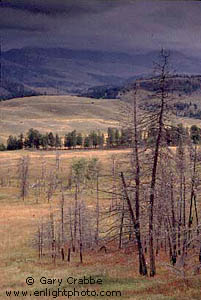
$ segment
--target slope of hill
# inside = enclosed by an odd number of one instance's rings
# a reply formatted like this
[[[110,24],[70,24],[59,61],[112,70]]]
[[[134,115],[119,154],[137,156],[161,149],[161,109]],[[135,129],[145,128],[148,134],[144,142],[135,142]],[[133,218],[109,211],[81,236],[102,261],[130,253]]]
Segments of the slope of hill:
[[[79,94],[94,86],[121,86],[140,76],[147,76],[151,74],[153,70],[153,61],[157,61],[158,53],[157,51],[128,54],[119,52],[108,52],[84,50],[75,50],[63,48],[34,48],[29,47],[20,49],[13,49],[2,53],[1,61],[2,69],[2,81],[3,87],[0,91],[1,98],[7,99],[13,97],[19,97],[19,93],[10,95],[9,91],[6,92],[7,87],[5,82],[12,82],[18,92],[19,85],[23,85],[24,89],[22,96],[30,94],[30,92],[52,94]],[[199,59],[194,57],[189,57],[180,52],[171,51],[170,62],[174,69],[177,73],[200,74],[199,63]]]
[[[194,76],[180,75],[176,75],[170,77],[167,81],[167,86],[169,86],[169,92],[170,96],[174,102],[174,109],[177,116],[183,117],[187,117],[197,119],[201,119],[201,100],[200,102],[201,94],[201,75]],[[127,83],[125,86],[118,87],[98,86],[90,88],[87,92],[82,93],[82,97],[87,97],[99,99],[118,99],[125,92],[134,88],[134,83]],[[142,79],[138,79],[139,86],[141,90],[141,98],[143,94],[144,101],[144,109],[152,109],[153,105],[152,101],[154,98],[154,92],[158,89],[157,84],[157,80],[154,81],[154,78],[150,78],[144,79],[140,78]]]
[[[124,92],[125,90],[129,90],[133,88],[135,80],[137,79],[139,84],[140,88],[146,91],[153,92],[155,91],[157,87],[153,80],[158,78],[154,77],[146,78],[137,77],[139,78],[133,77],[128,80],[124,85],[120,86],[109,86],[107,85],[91,87],[86,91],[80,94],[81,96],[94,98],[111,99],[118,98],[120,93]],[[167,80],[167,84],[169,85],[171,93],[178,94],[181,96],[188,95],[188,96],[196,93],[201,95],[201,75],[183,75],[173,75]]]
[[[10,99],[18,97],[32,96],[39,95],[39,93],[30,88],[23,84],[19,82],[11,81],[8,79],[4,80],[2,80],[0,88],[0,99],[3,100]]]
[[[106,132],[108,127],[119,127],[119,114],[122,110],[122,101],[118,99],[95,99],[73,96],[31,96],[33,97],[28,97],[13,99],[6,101],[0,102],[0,142],[6,143],[6,141],[9,135],[18,135],[21,133],[25,133],[31,128],[36,129],[43,133],[49,132],[51,131],[62,136],[75,129],[79,132],[87,133],[93,130],[101,130],[102,132]],[[187,97],[182,100],[178,97],[175,103],[182,103],[184,110],[177,110],[177,116],[173,117],[175,124],[182,123],[187,126],[195,124],[201,127],[201,119],[187,118],[185,112],[191,102],[190,109],[195,111],[195,104],[199,110],[200,98],[198,97],[191,98]],[[145,91],[142,91],[142,96],[149,106],[149,98],[150,94]]]
[[[0,123],[1,141],[5,143],[9,135],[18,135],[26,132],[31,128],[37,129],[44,133],[51,131],[63,135],[66,133],[75,129],[81,132],[89,132],[92,130],[99,130],[106,131],[109,126],[118,127],[118,113],[121,105],[119,100],[100,100],[70,96],[36,96],[38,97],[19,98],[6,101],[0,103],[0,117],[1,121]]]

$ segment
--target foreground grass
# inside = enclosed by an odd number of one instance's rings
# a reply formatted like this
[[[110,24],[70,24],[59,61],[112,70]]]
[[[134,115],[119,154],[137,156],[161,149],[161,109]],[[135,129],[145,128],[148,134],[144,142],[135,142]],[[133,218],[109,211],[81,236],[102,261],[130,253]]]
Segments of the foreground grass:
[[[45,291],[45,287],[53,291],[59,287],[58,283],[45,285],[40,283],[40,277],[63,279],[60,289],[73,290],[73,288],[79,291],[87,288],[90,290],[121,291],[121,297],[113,297],[114,298],[145,300],[179,300],[200,299],[201,276],[197,275],[184,279],[180,277],[176,277],[174,273],[171,273],[161,264],[164,259],[163,253],[158,259],[157,274],[156,278],[142,277],[138,275],[137,256],[136,252],[125,254],[123,250],[120,252],[111,249],[107,254],[96,251],[84,254],[84,264],[79,264],[77,255],[74,256],[71,263],[63,262],[57,257],[56,264],[52,263],[51,259],[46,257],[39,261],[37,257],[37,249],[33,249],[31,245],[33,230],[37,228],[37,219],[47,213],[47,205],[42,205],[34,206],[23,204],[11,204],[5,205],[0,205],[1,209],[0,221],[1,229],[1,247],[0,260],[1,272],[0,276],[1,284],[0,296],[4,299],[8,298],[5,294],[5,290],[21,290],[28,291],[29,295],[28,299],[36,299],[39,298],[29,294],[35,291]],[[82,278],[84,276],[102,279],[103,285],[86,285],[82,286],[78,285],[68,285],[65,280],[70,276],[77,278]],[[28,286],[25,281],[28,276],[34,277],[35,283],[33,286]],[[97,299],[108,299],[112,297],[97,297]],[[42,296],[38,299],[53,299]],[[64,297],[59,297],[56,299],[67,299]],[[17,299],[26,299],[22,296]],[[75,300],[80,297],[74,297]],[[17,298],[13,296],[11,299]]]
[[[136,264],[132,263],[122,265],[119,261],[116,266],[111,258],[111,265],[104,264],[104,258],[93,266],[89,266],[87,263],[87,257],[85,257],[86,262],[82,266],[74,263],[68,265],[66,262],[62,264],[58,262],[54,265],[50,263],[39,262],[21,261],[12,262],[9,266],[5,267],[4,272],[0,275],[4,277],[4,281],[2,281],[1,296],[4,300],[6,290],[26,290],[33,295],[34,291],[43,291],[47,288],[53,291],[59,289],[73,290],[74,288],[78,291],[87,290],[85,289],[100,291],[121,291],[121,296],[116,297],[124,299],[149,300],[161,299],[168,300],[179,300],[200,299],[200,290],[201,278],[196,277],[188,278],[187,283],[180,279],[175,278],[173,275],[166,276],[162,276],[163,270],[159,270],[157,276],[153,279],[141,277],[137,275]],[[68,285],[65,281],[69,276],[76,278],[82,278],[84,276],[102,279],[103,285]],[[60,287],[58,284],[40,284],[40,277],[62,279],[63,282]],[[28,276],[34,277],[35,283],[32,287],[26,285],[25,281]],[[109,297],[95,297],[98,299],[109,299]],[[41,296],[45,294],[41,293],[40,299],[47,299],[47,297]],[[33,296],[29,296],[29,299],[37,299]],[[64,297],[58,297],[58,299],[67,299]],[[128,261],[131,260],[131,257],[127,257]],[[24,297],[18,297],[18,299],[24,299]],[[81,297],[74,297],[74,299],[78,299]]]
[[[120,291],[122,296],[112,297],[94,297],[97,299],[108,299],[112,298],[142,300],[187,300],[191,299],[200,300],[201,275],[192,276],[190,273],[188,278],[178,277],[166,267],[163,263],[168,262],[166,254],[162,253],[157,257],[157,274],[155,278],[143,277],[138,275],[138,265],[137,252],[132,250],[128,254],[123,251],[116,251],[116,249],[111,247],[108,253],[102,253],[96,250],[84,254],[83,265],[79,264],[79,259],[77,254],[73,255],[71,263],[64,262],[58,257],[54,265],[51,259],[45,256],[40,261],[37,256],[37,248],[33,246],[33,236],[37,229],[38,223],[40,219],[45,217],[49,212],[49,203],[40,201],[37,205],[32,194],[24,203],[19,197],[19,191],[17,186],[4,185],[0,190],[0,269],[1,267],[0,278],[1,285],[0,292],[1,299],[54,299],[51,297],[44,297],[42,293],[40,297],[33,296],[34,291],[44,292],[47,287],[52,292],[58,289],[58,283],[45,285],[39,282],[41,277],[63,279],[60,289],[73,290],[74,287],[79,291],[89,289],[98,291],[102,290],[107,291]],[[117,151],[93,151],[76,153],[80,157],[91,157],[98,156],[106,168],[112,155],[124,155],[128,150]],[[66,279],[70,276],[77,278],[82,278],[84,276],[102,279],[103,285],[71,285],[67,284]],[[1,164],[7,166],[10,161],[12,167],[15,161],[22,155],[26,155],[27,151],[15,151],[11,153],[2,153],[0,160]],[[70,162],[74,158],[75,153],[66,151],[61,153],[61,159],[65,174]],[[37,173],[37,168],[41,154],[34,152],[29,154],[32,161],[32,167],[31,180]],[[6,297],[5,291],[21,290],[28,291],[28,297]],[[54,164],[55,158],[55,153],[47,153],[42,153],[48,160],[47,168],[49,168]],[[28,286],[25,279],[30,276],[35,280],[34,286]],[[67,297],[58,296],[57,299],[66,299]],[[87,298],[89,297],[73,297],[74,299]],[[52,201],[57,202],[56,195]]]

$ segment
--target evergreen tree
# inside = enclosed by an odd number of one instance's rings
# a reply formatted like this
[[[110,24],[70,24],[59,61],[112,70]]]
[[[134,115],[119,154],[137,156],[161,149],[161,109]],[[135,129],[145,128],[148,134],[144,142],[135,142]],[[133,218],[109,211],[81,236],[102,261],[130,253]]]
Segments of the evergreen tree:
[[[96,132],[94,131],[92,131],[89,136],[89,137],[91,141],[92,146],[96,148],[98,144],[98,137]]]
[[[72,144],[71,133],[67,133],[69,134],[65,135],[64,146],[69,148],[69,150],[72,146]]]
[[[118,129],[116,127],[115,132],[115,145],[118,146],[120,145],[120,133]]]
[[[56,132],[55,139],[55,146],[56,148],[60,148],[61,146],[61,139]]]
[[[108,133],[107,144],[109,147],[113,147],[115,143],[115,129],[110,127],[108,129]]]
[[[25,142],[25,146],[30,148],[34,148],[38,149],[40,145],[40,141],[41,135],[38,130],[36,130],[32,128],[28,130],[27,137]]]
[[[19,149],[23,149],[24,143],[23,139],[24,140],[23,134],[20,134],[20,135],[17,141],[17,148]]]
[[[48,134],[47,133],[43,135],[41,133],[40,140],[40,145],[41,145],[43,149],[47,149],[48,143]]]
[[[100,131],[99,130],[97,138],[98,144],[98,146],[102,148],[104,145],[105,140],[103,132],[102,135]]]
[[[52,132],[48,133],[48,144],[50,147],[54,147],[55,145],[55,138]]]
[[[77,144],[78,146],[82,146],[83,144],[83,138],[81,133],[78,133],[77,138]]]
[[[75,148],[77,144],[77,137],[76,130],[73,130],[71,133],[71,139],[72,147]]]
[[[7,150],[14,150],[18,149],[18,145],[17,138],[12,136],[13,135],[10,135],[7,141]]]
[[[76,130],[71,131],[73,132],[68,133],[65,137],[65,143],[64,141],[65,146],[69,148],[69,149],[71,148],[75,148],[77,144],[77,137]]]
[[[89,136],[86,136],[84,139],[84,148],[90,148],[92,145],[92,141]]]
[[[201,129],[195,125],[191,126],[190,130],[190,134],[192,142],[195,144],[199,144],[201,141]]]
[[[132,138],[131,131],[128,129],[121,129],[120,144],[120,145],[125,146],[131,146],[132,142]]]

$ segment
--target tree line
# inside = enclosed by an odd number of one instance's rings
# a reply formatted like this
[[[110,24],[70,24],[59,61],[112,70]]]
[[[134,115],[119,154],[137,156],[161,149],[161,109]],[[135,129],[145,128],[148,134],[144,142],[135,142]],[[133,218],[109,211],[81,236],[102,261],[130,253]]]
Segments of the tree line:
[[[125,128],[121,129],[109,127],[106,135],[99,131],[91,131],[88,135],[84,135],[74,130],[68,133],[64,137],[60,137],[57,133],[55,134],[51,132],[44,134],[40,133],[37,129],[30,128],[26,135],[20,134],[18,137],[10,135],[7,141],[7,145],[0,144],[0,151],[10,150],[31,149],[41,149],[45,150],[50,149],[59,149],[64,148],[71,149],[82,148],[86,149],[91,148],[109,148],[128,147],[132,147],[132,129]],[[201,143],[201,129],[197,125],[193,125],[189,128],[185,127],[181,124],[176,125],[178,126],[167,126],[165,129],[165,135],[166,141],[169,146],[177,146],[180,142],[181,137],[184,141],[184,142],[189,140],[189,137],[195,145]],[[153,144],[157,135],[157,129],[151,126],[145,131],[142,129],[139,133],[140,142],[143,143]]]

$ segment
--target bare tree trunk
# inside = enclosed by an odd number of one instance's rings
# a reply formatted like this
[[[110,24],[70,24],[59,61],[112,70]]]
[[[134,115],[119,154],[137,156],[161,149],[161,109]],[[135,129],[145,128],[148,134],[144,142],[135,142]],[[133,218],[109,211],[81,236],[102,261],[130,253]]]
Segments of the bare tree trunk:
[[[120,225],[119,240],[119,249],[121,249],[122,245],[122,236],[123,232],[124,220],[124,213],[125,215],[124,208],[125,210],[124,205],[124,196],[123,199],[123,203],[121,215]]]
[[[54,240],[52,240],[52,258],[55,265],[56,259],[56,241]]]
[[[131,203],[130,199],[128,195],[126,183],[125,181],[123,172],[121,172],[121,175],[125,198],[127,201],[128,206],[130,214],[134,228],[134,230],[136,237],[138,246],[139,264],[139,273],[144,276],[147,275],[147,270],[145,258],[142,246],[141,239],[139,224],[136,221]]]
[[[172,261],[173,254],[171,240],[170,236],[170,232],[169,228],[170,224],[169,219],[166,223],[167,232],[167,236],[169,247],[169,256],[171,263]]]
[[[73,233],[73,228],[72,219],[72,215],[71,206],[69,209],[69,214],[70,228],[71,243],[72,250],[74,248],[74,244]]]
[[[59,171],[60,167],[60,152],[58,151],[56,151],[56,167],[57,173]]]
[[[97,172],[96,185],[96,227],[95,240],[97,245],[98,245],[99,239],[99,177]]]
[[[62,246],[61,251],[61,256],[63,262],[65,260],[64,249]]]
[[[199,226],[198,228],[199,224],[198,213],[197,209],[196,196],[195,194],[194,196],[194,201],[195,215],[196,219],[197,231],[197,236],[199,236]]]
[[[155,191],[157,175],[157,170],[160,150],[160,146],[162,138],[163,131],[164,125],[164,116],[166,107],[166,103],[165,99],[168,97],[165,83],[168,73],[167,69],[168,65],[168,54],[165,54],[163,49],[161,52],[162,63],[157,65],[159,69],[159,79],[158,81],[159,85],[159,89],[158,94],[155,95],[159,98],[160,106],[158,114],[158,118],[157,122],[158,130],[155,144],[154,149],[154,153],[152,170],[150,190],[149,205],[150,209],[149,210],[149,246],[150,266],[150,275],[151,277],[155,276],[156,272],[155,260],[154,249],[154,209]]]
[[[183,190],[183,245],[182,254],[183,256],[186,252],[187,237],[186,226],[186,186],[185,177],[184,175],[183,182],[183,187],[184,185]]]
[[[159,153],[159,149],[162,133],[162,129],[163,123],[162,125],[163,107],[164,103],[162,106],[160,117],[159,126],[159,131],[157,140],[156,145],[154,157],[154,161],[152,171],[152,172],[151,186],[150,191],[151,189],[149,201],[150,206],[149,217],[149,246],[150,264],[150,275],[151,277],[155,276],[156,272],[155,260],[154,249],[153,229],[153,220],[155,193],[156,178],[158,161]]]
[[[115,202],[114,204],[116,198],[115,195],[116,191],[115,176],[115,162],[116,164],[115,158],[116,157],[112,156],[112,181],[113,179],[112,186],[112,197],[111,210],[113,210],[115,206]]]
[[[79,204],[79,241],[80,255],[80,263],[83,263],[83,259],[82,248],[82,227],[81,212],[81,208]]]
[[[77,218],[78,202],[78,184],[76,183],[75,199],[74,212],[74,225],[73,240],[73,252],[75,252],[75,246],[77,234]]]
[[[190,205],[189,217],[188,224],[188,237],[190,241],[191,235],[191,228],[193,220],[192,217],[193,202],[196,203],[194,199],[196,197],[195,192],[195,180],[196,172],[197,156],[197,146],[195,146],[193,156],[193,172],[191,182],[191,188]]]
[[[181,236],[181,230],[182,214],[182,209],[183,193],[183,177],[181,173],[180,180],[180,191],[179,206],[179,210],[178,225],[178,255],[182,254],[181,253],[181,240],[180,242]]]
[[[176,222],[175,215],[174,198],[173,181],[172,177],[171,179],[171,206],[172,222],[172,243],[173,247],[172,260],[173,266],[176,262],[177,256],[177,252],[176,235]]]
[[[28,156],[26,157],[22,157],[20,160],[19,170],[20,188],[20,195],[24,201],[27,194],[28,188],[28,182],[29,164],[29,158]]]
[[[71,258],[71,248],[68,248],[68,256],[67,261],[70,262]]]
[[[54,222],[54,218],[53,213],[50,214],[51,230],[51,242],[52,258],[52,259],[55,264],[56,256],[56,248],[55,233]]]
[[[40,245],[40,256],[42,259],[43,253],[43,233],[44,235],[43,228],[43,222],[41,225],[41,232]]]
[[[62,190],[61,205],[61,241],[63,246],[64,240],[64,194]]]
[[[41,235],[40,226],[38,226],[38,254],[39,260],[41,257]]]

